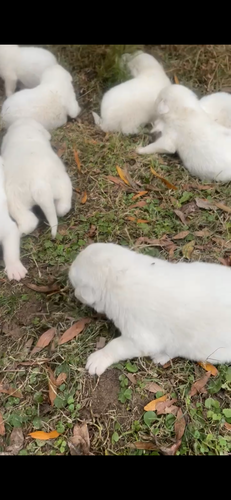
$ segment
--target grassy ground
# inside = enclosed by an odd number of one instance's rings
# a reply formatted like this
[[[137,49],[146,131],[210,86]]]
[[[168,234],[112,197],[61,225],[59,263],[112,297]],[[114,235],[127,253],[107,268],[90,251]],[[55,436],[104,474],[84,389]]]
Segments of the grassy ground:
[[[78,251],[91,241],[111,241],[129,246],[145,253],[176,261],[187,258],[187,244],[191,244],[191,260],[230,263],[231,249],[231,226],[229,213],[220,209],[201,209],[196,205],[195,198],[206,198],[212,202],[222,202],[231,208],[231,193],[229,185],[210,184],[205,186],[189,176],[175,156],[140,157],[134,153],[137,144],[150,142],[150,137],[146,131],[137,138],[126,138],[116,134],[105,134],[94,127],[90,110],[98,111],[101,94],[113,84],[125,78],[118,68],[117,57],[126,50],[135,50],[135,46],[48,46],[73,75],[83,112],[79,118],[53,133],[53,145],[62,156],[72,180],[74,189],[73,210],[60,222],[57,240],[51,242],[49,229],[43,221],[35,232],[22,240],[22,259],[29,271],[27,279],[19,284],[8,282],[1,267],[0,312],[0,358],[1,382],[21,391],[21,398],[0,394],[0,408],[5,425],[5,435],[0,438],[0,451],[5,452],[13,428],[21,428],[25,441],[19,454],[69,454],[68,442],[75,424],[88,423],[91,452],[98,455],[161,454],[175,443],[175,416],[171,413],[158,416],[156,412],[145,413],[144,406],[151,400],[166,394],[177,400],[176,405],[182,410],[186,428],[178,454],[229,454],[231,447],[231,434],[226,423],[231,423],[230,407],[231,369],[226,366],[218,366],[218,376],[209,378],[206,392],[190,397],[189,392],[193,383],[206,373],[198,364],[180,359],[175,360],[166,368],[153,365],[149,359],[136,360],[131,363],[124,362],[110,369],[98,380],[89,376],[84,368],[88,355],[95,350],[100,337],[107,341],[117,334],[113,325],[103,318],[96,318],[93,311],[77,303],[67,281],[68,268]],[[202,94],[231,86],[229,66],[231,46],[146,46],[146,50],[157,56],[164,64],[171,77],[177,76],[179,80]],[[80,318],[88,316],[93,320],[76,339],[58,346],[57,341],[60,335]],[[66,381],[57,389],[58,393],[53,406],[49,402],[48,385],[51,368],[55,374],[66,373]],[[53,326],[57,331],[54,341],[35,356],[30,354],[40,335]],[[57,439],[42,441],[28,437],[28,433],[37,430],[50,431],[56,429],[60,434]],[[116,165],[130,172],[132,186],[114,183],[107,176],[118,177]],[[59,284],[60,291],[46,294],[30,290],[25,284],[48,285],[54,282]],[[178,190],[171,190],[151,173],[150,166],[176,186]],[[155,395],[146,388],[148,382],[156,382],[162,388]],[[154,451],[137,449],[135,443],[147,441]],[[81,165],[81,172],[77,167],[73,150],[78,152]],[[148,193],[133,201],[133,196],[143,190]],[[184,217],[183,223],[174,210],[179,210]],[[174,236],[183,231],[183,238],[174,240]],[[88,194],[86,202],[80,203],[84,192]],[[154,245],[148,239],[163,239]],[[145,202],[133,208],[140,201]]]

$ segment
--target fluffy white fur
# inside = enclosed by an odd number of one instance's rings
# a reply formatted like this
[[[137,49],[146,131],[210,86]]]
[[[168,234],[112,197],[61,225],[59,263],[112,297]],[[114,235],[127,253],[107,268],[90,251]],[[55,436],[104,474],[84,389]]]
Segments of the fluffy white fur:
[[[58,220],[56,215],[63,216],[71,209],[72,189],[72,185],[69,177],[61,160],[53,151],[50,144],[50,133],[39,123],[31,119],[24,118],[15,122],[9,128],[3,140],[1,152],[4,161],[5,181],[5,186],[8,203],[9,212],[13,219],[17,222],[19,229],[21,235],[31,233],[36,227],[38,223],[38,219],[31,210],[33,206],[38,205],[44,213],[51,228],[52,237],[56,236]]]
[[[221,125],[226,127],[231,128],[231,94],[224,92],[219,92],[206,96],[200,99],[200,105],[208,115],[209,114],[212,119]]]
[[[101,104],[101,119],[97,114],[93,112],[93,116],[96,124],[105,132],[121,132],[125,134],[137,134],[140,126],[152,122],[153,116],[153,105],[161,89],[171,84],[162,67],[153,56],[143,53],[139,52],[132,56],[127,54],[123,55],[123,61],[127,66],[133,77],[132,79],[114,87],[104,94]]]
[[[20,81],[25,87],[32,88],[39,84],[43,73],[47,68],[57,63],[55,56],[50,52],[42,48],[32,47],[20,47],[17,45],[0,45],[0,77],[2,77],[5,83],[5,88],[6,96],[8,97],[15,92],[17,81]]]
[[[0,215],[1,213],[0,222],[0,243],[3,248],[3,255],[5,266],[5,270],[7,274],[9,280],[14,279],[18,281],[26,276],[27,271],[20,261],[20,236],[18,228],[16,224],[10,217],[8,212],[7,201],[4,186],[4,176],[3,161],[0,156]]]
[[[75,119],[81,110],[78,104],[72,84],[72,78],[69,72],[64,69],[60,65],[56,64],[44,71],[41,79],[41,83],[36,87],[32,89],[24,89],[14,94],[7,98],[2,107],[2,121],[4,127],[8,127],[16,120],[20,118],[32,118],[42,124],[48,131],[59,127],[63,125],[67,122],[67,115]]]
[[[160,132],[163,134],[155,142],[145,147],[139,147],[136,151],[140,154],[163,153],[178,153],[184,165],[192,175],[197,176],[201,179],[207,179],[216,181],[227,182],[231,180],[231,130],[213,121],[207,113],[203,110],[197,97],[191,90],[181,85],[172,85],[162,90],[159,95],[154,106],[155,122],[152,132]]]
[[[121,337],[114,339],[102,349],[90,355],[86,367],[90,373],[100,375],[112,364],[123,360],[141,356],[150,356],[154,362],[162,364],[177,356],[197,361],[209,361],[213,364],[231,362],[231,269],[221,265],[201,263],[171,263],[137,253],[114,244],[96,243],[89,246],[78,255],[70,268],[69,277],[74,288],[76,298],[101,313],[105,313],[121,332]]]

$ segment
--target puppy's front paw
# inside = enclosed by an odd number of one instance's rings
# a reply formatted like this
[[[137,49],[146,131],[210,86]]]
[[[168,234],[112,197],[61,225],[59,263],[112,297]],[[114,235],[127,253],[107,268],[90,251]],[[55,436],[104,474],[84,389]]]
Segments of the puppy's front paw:
[[[139,147],[136,149],[136,153],[139,154],[145,154],[145,148],[141,147]]]
[[[27,271],[26,269],[20,261],[16,262],[7,266],[5,270],[10,281],[13,280],[19,281],[25,277],[27,273]]]
[[[158,354],[160,355],[155,355],[152,359],[155,364],[159,364],[163,365],[168,362],[170,361],[170,357],[168,355],[162,354]]]
[[[95,375],[95,374],[99,376],[103,374],[106,369],[113,363],[112,357],[105,352],[104,353],[104,349],[100,349],[102,350],[97,351],[90,355],[87,361],[86,368],[89,371],[90,375]]]

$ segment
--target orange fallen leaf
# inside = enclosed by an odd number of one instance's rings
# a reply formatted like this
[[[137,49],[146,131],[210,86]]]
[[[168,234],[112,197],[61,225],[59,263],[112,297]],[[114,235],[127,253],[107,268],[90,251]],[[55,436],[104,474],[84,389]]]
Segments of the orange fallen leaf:
[[[81,164],[78,153],[75,149],[74,151],[74,155],[77,166],[79,172],[81,172]]]
[[[175,84],[179,84],[179,80],[177,76],[178,75],[174,75],[174,80]]]
[[[48,346],[54,337],[56,330],[55,328],[51,328],[49,329],[41,335],[36,344],[34,348],[32,349],[31,354],[34,354],[40,351],[44,348]]]
[[[151,383],[147,383],[144,388],[150,392],[155,393],[161,391],[159,392],[164,392],[164,389],[156,383],[154,382],[149,382]]]
[[[206,391],[205,386],[206,385],[211,375],[211,372],[207,372],[206,374],[192,385],[189,395],[192,396],[196,395],[198,393],[207,393],[207,389]]]
[[[58,387],[64,383],[66,381],[67,375],[67,374],[63,372],[61,373],[60,373],[56,380],[56,384]]]
[[[21,398],[23,397],[21,391],[14,388],[10,387],[6,384],[2,384],[1,382],[0,387],[0,393],[4,393],[17,398]]]
[[[177,187],[172,184],[166,179],[159,174],[151,167],[150,166],[152,174],[156,177],[160,179],[169,189],[172,189],[177,190]]]
[[[26,283],[25,281],[24,285],[28,288],[38,292],[41,293],[57,292],[61,290],[60,289],[59,285],[55,283],[47,285],[37,285],[30,283]]]
[[[146,201],[145,200],[141,200],[143,201],[140,201],[132,205],[131,204],[129,208],[131,209],[136,208],[141,208],[145,206],[146,205]]]
[[[149,192],[147,191],[142,191],[138,193],[131,198],[134,200],[142,196],[143,196]]]
[[[85,204],[87,200],[88,196],[87,197],[87,193],[85,190],[81,198],[81,199],[80,203],[81,201],[81,204]]]
[[[206,370],[206,371],[211,372],[212,375],[215,376],[219,373],[218,372],[217,368],[213,365],[209,363],[203,362],[198,362],[198,366],[199,365]]]
[[[159,402],[164,401],[167,399],[168,395],[165,395],[157,399],[153,400],[147,404],[144,408],[145,411],[155,411],[156,407],[157,406]]]
[[[66,330],[60,338],[58,342],[59,345],[61,345],[71,340],[75,337],[81,333],[85,326],[87,324],[91,322],[91,319],[89,318],[82,318],[71,326],[68,330]]]
[[[139,224],[147,223],[150,221],[143,219],[137,219],[137,224],[138,224],[141,223]]]
[[[160,451],[165,455],[170,455],[174,456],[178,450],[181,445],[182,440],[179,440],[170,447],[169,448],[163,447],[160,448]]]
[[[125,220],[134,221],[136,220],[135,217],[129,216],[125,218],[127,219]]]
[[[27,434],[30,436],[34,439],[44,440],[48,440],[56,438],[61,434],[55,430],[48,433],[43,431],[38,431]]]
[[[4,436],[5,434],[5,427],[2,413],[0,411],[0,436]]]
[[[172,239],[178,240],[183,239],[191,232],[187,230],[185,231],[183,231],[172,237]]]
[[[186,422],[182,412],[181,408],[179,408],[177,413],[177,417],[175,423],[174,428],[176,436],[176,441],[177,441],[181,440],[184,434],[185,429],[186,425]]]
[[[226,422],[225,423],[224,425],[227,430],[231,431],[231,424]]]
[[[116,167],[117,171],[120,178],[122,179],[125,184],[130,185],[130,184],[125,174],[125,173],[121,167],[117,166]]]

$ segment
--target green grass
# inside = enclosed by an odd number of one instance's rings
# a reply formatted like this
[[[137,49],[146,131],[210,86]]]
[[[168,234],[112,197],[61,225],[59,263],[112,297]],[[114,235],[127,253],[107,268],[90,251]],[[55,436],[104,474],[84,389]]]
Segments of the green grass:
[[[20,426],[26,439],[20,454],[69,454],[68,440],[76,423],[87,421],[92,453],[101,455],[161,454],[161,447],[170,447],[175,441],[175,416],[170,414],[157,416],[156,412],[145,413],[144,406],[156,396],[144,388],[149,381],[157,382],[163,389],[164,393],[176,398],[186,421],[186,428],[178,454],[188,455],[229,454],[231,447],[231,434],[223,424],[231,422],[229,410],[230,406],[231,376],[228,366],[218,366],[218,377],[211,377],[207,385],[208,393],[189,397],[192,384],[205,373],[201,367],[187,360],[177,359],[166,369],[153,365],[148,358],[121,363],[107,370],[99,380],[88,375],[84,368],[88,355],[96,349],[96,344],[101,336],[107,341],[117,334],[115,327],[104,318],[97,318],[94,312],[77,302],[67,280],[68,268],[78,252],[91,241],[112,241],[151,255],[176,261],[183,259],[183,246],[190,241],[196,241],[191,259],[215,262],[230,255],[231,226],[229,214],[219,209],[215,211],[198,209],[195,198],[205,198],[231,206],[230,185],[211,184],[204,190],[199,189],[203,183],[190,177],[175,156],[143,157],[136,155],[135,150],[139,143],[148,143],[149,138],[146,131],[136,138],[129,138],[114,134],[104,134],[93,125],[91,109],[98,110],[101,93],[113,84],[126,78],[117,63],[122,52],[137,50],[138,46],[48,46],[72,73],[75,85],[80,89],[80,101],[83,111],[79,119],[54,132],[52,136],[52,144],[57,150],[64,149],[62,158],[66,165],[74,186],[72,211],[59,222],[58,236],[55,242],[51,241],[49,227],[43,222],[31,236],[21,239],[22,259],[29,271],[26,282],[41,285],[58,282],[60,289],[59,293],[44,294],[32,291],[23,283],[8,283],[2,268],[0,274],[0,315],[1,319],[0,382],[21,390],[23,398],[18,398],[0,393],[0,410],[5,421],[6,435],[0,438],[0,453],[5,451],[13,428]],[[148,50],[162,60],[171,77],[176,74],[180,81],[202,91],[215,90],[229,84],[228,57],[231,46],[147,46]],[[92,321],[78,338],[58,347],[57,338],[82,316],[92,317]],[[63,372],[67,374],[66,380],[59,389],[54,405],[50,405],[48,395],[48,366],[57,376]],[[176,246],[173,254],[164,246],[153,246],[146,241],[136,242],[141,236],[151,239],[170,238],[186,229],[190,232],[183,240],[173,240]],[[53,326],[57,331],[54,341],[40,353],[31,356],[30,352],[40,335]],[[127,169],[136,187],[120,186],[110,181],[107,176],[118,177],[116,166]],[[32,440],[27,433],[37,430],[51,431],[55,429],[61,434],[57,439],[49,441]],[[132,447],[137,440],[155,442],[156,451],[137,450]],[[150,172],[151,166],[179,189],[171,191]],[[74,150],[78,151],[82,172],[78,171],[74,156]],[[132,200],[135,193],[142,190],[149,191],[144,197]],[[176,208],[186,216],[186,226],[175,213]],[[145,199],[147,205],[131,209],[133,204]],[[209,229],[209,236],[196,236],[195,232]],[[81,205],[81,196],[86,190],[87,202]],[[30,366],[19,363],[37,361]],[[134,375],[136,384],[132,382],[128,375]],[[149,222],[139,224],[138,218]]]

